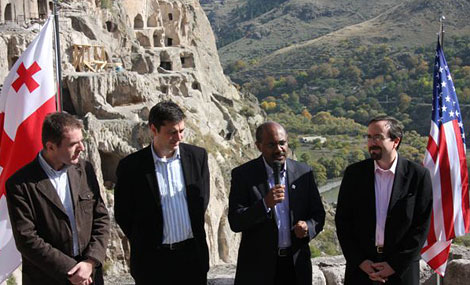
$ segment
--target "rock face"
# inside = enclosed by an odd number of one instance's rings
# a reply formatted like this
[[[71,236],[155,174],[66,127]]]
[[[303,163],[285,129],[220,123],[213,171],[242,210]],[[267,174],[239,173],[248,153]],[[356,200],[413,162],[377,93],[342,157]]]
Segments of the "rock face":
[[[228,203],[230,169],[256,156],[251,129],[264,120],[264,114],[258,107],[257,100],[239,93],[234,85],[224,75],[219,60],[211,27],[197,0],[78,1],[60,1],[60,33],[63,75],[63,109],[84,119],[86,136],[86,158],[92,161],[102,188],[102,193],[113,217],[113,188],[116,181],[115,170],[119,159],[147,145],[150,141],[147,119],[150,108],[158,102],[164,100],[172,100],[179,104],[185,112],[186,118],[185,141],[204,147],[208,150],[211,176],[211,196],[206,217],[206,228],[211,264],[235,262],[239,237],[230,230],[226,215]],[[31,32],[18,26],[2,32],[0,39],[0,75],[5,76],[9,68],[34,36]],[[129,247],[117,225],[113,224],[105,270],[109,275],[128,271]],[[91,46],[91,62],[97,56],[96,50],[104,50],[105,57],[110,64],[98,72],[80,71],[75,62],[74,49],[87,47]],[[105,9],[101,7],[110,2],[114,3]]]

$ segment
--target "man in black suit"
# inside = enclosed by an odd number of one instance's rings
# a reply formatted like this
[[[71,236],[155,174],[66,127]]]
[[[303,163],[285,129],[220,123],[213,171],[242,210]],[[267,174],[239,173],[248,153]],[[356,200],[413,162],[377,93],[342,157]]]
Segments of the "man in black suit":
[[[151,145],[121,160],[117,169],[117,183],[115,189],[115,219],[130,242],[131,250],[130,265],[131,273],[137,284],[206,284],[209,265],[208,249],[204,227],[204,216],[209,200],[209,176],[207,152],[202,148],[182,143],[184,128],[184,113],[175,103],[167,101],[159,103],[152,108],[149,115],[149,125],[153,138]]]
[[[432,186],[429,172],[423,167],[400,156],[397,151],[402,140],[403,132],[399,122],[392,117],[382,116],[369,121],[367,139],[368,148],[371,158],[351,165],[346,169],[341,185],[335,217],[338,237],[346,260],[345,284],[373,284],[373,282],[387,282],[387,284],[419,284],[419,267],[420,251],[426,239],[429,228],[432,205]]]
[[[239,250],[236,274],[235,284],[312,284],[312,270],[310,258],[310,249],[308,243],[323,229],[325,213],[314,179],[312,169],[305,164],[286,158],[288,145],[286,131],[280,124],[273,122],[267,122],[258,127],[256,131],[256,144],[262,155],[258,158],[233,169],[230,195],[228,216],[230,225],[233,231],[242,233],[242,238]],[[276,165],[280,165],[279,182],[275,183],[275,171]]]

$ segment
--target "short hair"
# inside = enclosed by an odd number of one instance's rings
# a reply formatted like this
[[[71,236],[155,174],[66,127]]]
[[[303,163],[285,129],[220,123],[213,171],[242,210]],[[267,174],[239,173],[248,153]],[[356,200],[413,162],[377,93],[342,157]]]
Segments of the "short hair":
[[[287,136],[287,132],[284,127],[280,124],[276,122],[272,121],[268,121],[258,126],[255,132],[255,134],[256,142],[260,143],[262,141],[263,133],[267,126],[272,125],[276,125],[280,127],[284,130],[284,131]]]
[[[397,151],[403,139],[403,125],[395,118],[391,116],[383,115],[382,116],[378,116],[374,118],[369,121],[368,126],[373,123],[381,121],[386,121],[388,126],[389,126],[388,134],[391,139],[394,140],[397,138],[400,138],[400,142],[397,146]]]
[[[149,126],[154,125],[159,132],[160,127],[164,125],[165,121],[177,123],[183,120],[185,117],[184,113],[180,107],[175,103],[171,101],[162,101],[157,104],[151,108],[149,115]]]
[[[83,129],[83,123],[78,119],[72,115],[67,113],[59,112],[55,112],[47,115],[44,120],[42,127],[42,144],[45,149],[47,142],[51,142],[59,146],[61,144],[63,137],[65,131],[72,129]]]

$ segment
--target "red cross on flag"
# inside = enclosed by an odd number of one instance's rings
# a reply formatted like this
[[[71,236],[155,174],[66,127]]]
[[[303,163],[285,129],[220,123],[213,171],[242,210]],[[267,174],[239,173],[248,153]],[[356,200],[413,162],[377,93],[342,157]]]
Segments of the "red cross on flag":
[[[0,97],[0,283],[7,279],[10,274],[21,264],[21,257],[15,246],[8,215],[5,193],[5,181],[20,168],[34,159],[38,152],[42,149],[41,136],[42,123],[46,114],[56,111],[55,96],[56,89],[54,80],[53,57],[53,18],[49,17],[39,34],[16,62],[5,79]]]

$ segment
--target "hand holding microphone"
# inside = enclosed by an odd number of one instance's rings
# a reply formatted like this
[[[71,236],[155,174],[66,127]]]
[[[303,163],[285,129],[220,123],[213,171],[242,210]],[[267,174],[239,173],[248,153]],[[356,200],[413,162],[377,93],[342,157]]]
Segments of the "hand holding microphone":
[[[274,187],[270,189],[268,193],[264,199],[265,199],[265,203],[267,207],[272,208],[277,204],[282,202],[284,200],[284,196],[285,186],[280,184],[280,170],[283,164],[279,161],[274,161],[273,163]]]

